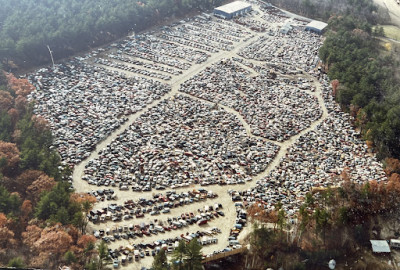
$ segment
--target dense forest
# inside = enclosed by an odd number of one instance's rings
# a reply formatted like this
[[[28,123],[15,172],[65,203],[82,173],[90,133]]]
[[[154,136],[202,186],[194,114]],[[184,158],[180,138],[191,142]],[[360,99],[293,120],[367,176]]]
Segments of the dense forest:
[[[85,228],[87,223],[86,214],[91,208],[96,199],[86,194],[74,194],[69,182],[71,170],[62,166],[58,153],[51,147],[53,139],[46,120],[32,114],[32,104],[28,104],[27,97],[34,88],[26,79],[18,79],[11,74],[7,74],[0,70],[0,238],[0,265],[19,267],[26,265],[51,269],[58,269],[58,263],[75,263],[79,269],[88,264],[93,270],[99,263],[100,257],[96,256],[95,240],[93,236],[84,235]],[[102,243],[100,249],[106,249]],[[94,262],[89,259],[93,257]]]
[[[396,52],[381,45],[381,40],[375,37],[384,34],[378,27],[374,32],[370,24],[350,17],[335,17],[330,20],[329,25],[330,30],[324,43],[319,53],[331,79],[335,81],[334,88],[335,95],[342,108],[350,112],[355,119],[355,124],[360,128],[371,147],[375,147],[378,153],[378,157],[382,159],[389,157],[400,157],[400,90],[396,74],[398,67],[398,62],[395,57]]]
[[[0,59],[11,59],[23,65],[36,65],[51,61],[47,45],[49,45],[56,59],[69,56],[74,53],[80,51],[112,41],[132,30],[138,32],[164,21],[167,17],[182,16],[189,12],[205,10],[220,4],[224,0],[143,0],[139,1],[121,0],[112,1],[104,0],[68,0],[64,1],[48,0],[33,1],[29,0],[14,1],[0,0]]]
[[[390,19],[387,9],[380,8],[374,4],[372,0],[315,0],[269,0],[264,2],[269,2],[276,6],[310,18],[326,21],[333,15],[349,16],[366,21],[372,24],[378,24],[388,23]]]

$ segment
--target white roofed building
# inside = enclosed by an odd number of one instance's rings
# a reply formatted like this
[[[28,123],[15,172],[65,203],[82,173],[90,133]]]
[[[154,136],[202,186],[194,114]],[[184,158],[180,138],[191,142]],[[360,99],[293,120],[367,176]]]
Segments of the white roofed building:
[[[214,15],[226,19],[230,19],[248,12],[252,10],[252,8],[251,4],[241,1],[236,1],[231,3],[218,7],[214,9]]]
[[[328,25],[327,23],[320,21],[313,20],[308,24],[305,26],[305,30],[308,31],[314,32],[318,34],[322,34],[323,33],[325,29]]]
[[[370,240],[372,247],[373,252],[376,253],[390,253],[391,251],[388,242],[385,240]]]

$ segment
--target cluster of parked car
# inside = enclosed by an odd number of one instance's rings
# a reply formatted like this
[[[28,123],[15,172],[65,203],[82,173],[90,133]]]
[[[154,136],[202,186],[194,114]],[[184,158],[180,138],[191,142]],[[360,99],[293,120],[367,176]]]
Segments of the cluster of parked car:
[[[117,268],[121,265],[125,265],[128,263],[133,262],[133,260],[137,262],[141,259],[147,256],[155,256],[163,248],[167,253],[171,253],[179,244],[181,240],[188,242],[195,238],[196,238],[200,245],[205,245],[214,244],[218,243],[218,239],[214,236],[222,232],[219,228],[214,227],[210,229],[203,231],[198,231],[194,233],[189,233],[183,234],[174,238],[169,238],[162,240],[160,240],[145,244],[146,243],[141,243],[132,245],[122,246],[117,249],[110,249],[108,250],[110,258],[112,258],[113,262],[113,267]]]
[[[95,63],[111,67],[116,68],[127,71],[151,77],[166,80],[170,80],[172,77],[170,75],[166,75],[159,73],[129,66],[124,64],[116,63],[113,61],[107,60],[109,59],[96,58]]]
[[[156,220],[149,223],[142,222],[135,225],[133,224],[104,229],[95,230],[93,233],[96,238],[100,238],[107,243],[122,239],[135,239],[139,237],[154,235],[161,233],[165,233],[165,231],[177,230],[194,224],[201,225],[207,224],[210,220],[226,215],[219,209],[223,209],[221,204],[216,204],[213,206],[204,206],[204,210],[199,208],[197,216],[191,212],[183,213],[179,216],[175,217],[169,217],[165,222]]]
[[[93,196],[96,197],[97,201],[111,200],[115,200],[117,199],[117,195],[115,193],[113,189],[101,189],[97,190],[93,190],[89,192],[87,192],[88,194]]]
[[[106,207],[100,209],[89,211],[88,218],[92,223],[104,222],[111,220],[115,222],[133,219],[134,217],[141,218],[145,216],[145,214],[149,214],[153,216],[158,215],[161,213],[165,214],[170,212],[170,209],[183,206],[194,202],[203,201],[209,198],[216,198],[218,195],[211,191],[201,188],[190,191],[178,193],[175,191],[169,191],[164,194],[154,194],[152,199],[141,198],[137,200],[131,200],[125,201],[123,205],[118,205],[114,203],[110,204]],[[113,198],[115,197],[113,189],[107,189],[105,190],[101,190],[89,192],[89,194],[102,198],[105,196]]]
[[[243,204],[243,203],[239,202],[235,202],[236,212],[236,221],[233,227],[232,227],[230,231],[230,235],[228,239],[229,241],[229,246],[232,248],[240,248],[242,247],[237,238],[244,226],[246,225],[247,221],[247,213]]]

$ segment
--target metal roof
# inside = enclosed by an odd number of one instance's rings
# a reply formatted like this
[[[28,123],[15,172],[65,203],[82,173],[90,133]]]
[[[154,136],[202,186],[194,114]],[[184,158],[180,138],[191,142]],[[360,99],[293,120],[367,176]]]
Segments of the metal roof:
[[[281,27],[280,32],[286,34],[291,30],[292,30],[292,26],[289,24],[285,24],[285,25]]]
[[[370,240],[372,247],[373,252],[380,253],[391,253],[389,245],[386,240]]]
[[[307,23],[306,28],[314,28],[319,30],[322,31],[328,24],[324,22],[320,21],[312,20],[314,21],[311,21],[308,25]]]
[[[215,8],[215,10],[218,10],[223,12],[228,13],[230,14],[243,9],[251,7],[251,4],[241,1],[236,1],[231,3]]]

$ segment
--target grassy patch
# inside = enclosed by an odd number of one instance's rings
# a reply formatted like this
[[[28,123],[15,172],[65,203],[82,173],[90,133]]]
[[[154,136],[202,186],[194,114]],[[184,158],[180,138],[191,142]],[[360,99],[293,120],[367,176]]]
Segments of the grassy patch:
[[[382,25],[386,37],[399,41],[400,41],[400,28],[396,26],[390,25]]]

